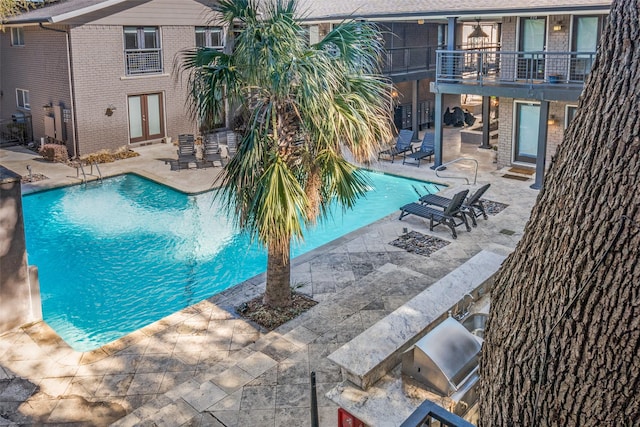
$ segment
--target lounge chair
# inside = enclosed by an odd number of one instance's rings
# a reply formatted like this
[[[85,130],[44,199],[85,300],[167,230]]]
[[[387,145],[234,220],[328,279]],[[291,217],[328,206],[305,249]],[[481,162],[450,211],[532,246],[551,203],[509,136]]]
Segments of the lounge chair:
[[[486,221],[488,218],[486,211],[480,198],[483,196],[490,186],[490,184],[485,184],[479,188],[463,202],[462,209],[466,214],[470,216],[474,227],[477,225],[476,219],[482,215]],[[424,196],[420,197],[419,201],[426,205],[432,205],[445,208],[451,203],[452,199],[434,194],[429,194]]]
[[[399,133],[394,147],[378,152],[378,160],[380,160],[381,155],[386,155],[391,157],[391,162],[393,163],[395,157],[403,154],[409,151],[413,152],[412,142],[413,134],[413,130],[403,129]]]
[[[434,133],[425,133],[420,147],[417,151],[407,154],[406,152],[404,153],[403,164],[405,164],[408,157],[417,161],[417,167],[419,167],[422,159],[429,157],[429,161],[431,161],[435,149],[434,144]]]
[[[178,147],[178,169],[180,169],[181,165],[186,164],[187,169],[191,162],[197,163],[195,152],[195,139],[193,134],[180,134],[178,138],[179,142]]]
[[[456,239],[457,235],[455,228],[460,225],[464,224],[468,232],[472,230],[468,223],[465,214],[462,209],[462,204],[469,190],[465,190],[456,194],[451,200],[448,206],[443,210],[438,209],[427,206],[420,203],[411,203],[401,207],[400,220],[410,214],[425,218],[430,220],[430,232],[435,225],[443,224],[448,226],[452,233],[453,238]]]
[[[228,134],[227,137],[227,159],[229,159],[235,155],[237,151],[237,141],[236,139],[238,135],[238,134],[233,133],[235,134]]]
[[[219,161],[222,166],[223,160],[219,147],[221,134],[219,133],[211,133],[204,138],[203,156],[203,160],[202,162],[205,167],[209,164],[214,167],[214,162]]]

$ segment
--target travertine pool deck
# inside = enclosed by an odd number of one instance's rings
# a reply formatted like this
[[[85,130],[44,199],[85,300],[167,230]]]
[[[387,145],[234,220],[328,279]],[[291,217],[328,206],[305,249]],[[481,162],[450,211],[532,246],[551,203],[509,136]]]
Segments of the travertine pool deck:
[[[69,349],[43,321],[0,335],[0,425],[231,426],[260,425],[269,426],[310,425],[310,371],[317,373],[320,426],[336,426],[338,406],[324,395],[343,382],[341,371],[327,356],[485,248],[506,256],[515,248],[538,192],[529,188],[534,180],[520,181],[503,178],[492,162],[493,152],[459,144],[459,132],[446,129],[445,161],[462,155],[475,157],[482,163],[474,189],[489,181],[492,185],[485,198],[510,205],[503,211],[479,222],[470,234],[461,228],[455,241],[446,227],[437,227],[431,233],[425,220],[411,216],[398,222],[396,213],[294,260],[292,275],[300,290],[320,303],[296,319],[268,333],[236,316],[233,307],[263,292],[264,276],[260,276],[165,318],[95,351],[82,353]],[[159,144],[136,149],[142,156],[100,166],[104,177],[132,171],[190,193],[209,190],[220,168],[171,171],[166,161],[175,158],[175,147]],[[50,180],[24,185],[26,190],[79,183],[74,167],[43,162],[32,152],[17,148],[0,151],[0,164],[24,175],[28,163],[34,172],[48,176]],[[452,243],[425,258],[388,244],[404,233],[404,228],[445,239]],[[372,169],[450,184],[449,193],[467,187],[462,180],[436,177],[430,168],[382,162],[370,165]],[[463,166],[449,168],[449,174],[459,173]]]

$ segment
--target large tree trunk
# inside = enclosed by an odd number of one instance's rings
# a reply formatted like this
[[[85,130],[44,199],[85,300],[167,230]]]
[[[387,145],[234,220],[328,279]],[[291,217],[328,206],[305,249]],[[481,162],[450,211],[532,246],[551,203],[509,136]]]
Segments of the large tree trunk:
[[[273,307],[285,307],[291,304],[290,264],[290,241],[286,245],[280,244],[268,244],[267,276],[266,287],[263,299],[263,304]]]
[[[640,268],[638,264],[640,241],[640,154],[640,0],[614,0],[607,27],[604,32],[596,60],[579,104],[578,112],[570,127],[551,167],[522,239],[501,269],[492,292],[492,304],[481,363],[481,426],[604,425],[637,425],[640,421]]]

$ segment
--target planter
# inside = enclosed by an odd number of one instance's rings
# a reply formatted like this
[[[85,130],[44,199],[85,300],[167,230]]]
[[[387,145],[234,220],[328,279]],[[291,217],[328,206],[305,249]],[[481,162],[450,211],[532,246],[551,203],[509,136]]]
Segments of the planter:
[[[549,75],[548,78],[548,82],[552,84],[555,84],[560,83],[563,77],[562,75]]]

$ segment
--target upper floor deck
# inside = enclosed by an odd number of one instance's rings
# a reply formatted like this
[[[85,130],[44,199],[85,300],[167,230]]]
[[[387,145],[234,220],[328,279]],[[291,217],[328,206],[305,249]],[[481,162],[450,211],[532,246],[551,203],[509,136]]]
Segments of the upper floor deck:
[[[576,52],[572,51],[562,52],[538,51],[504,51],[493,49],[489,50],[437,50],[436,57],[435,79],[431,87],[433,92],[460,94],[464,93],[491,96],[503,96],[515,98],[541,99],[561,101],[574,101],[578,99],[595,58],[595,52]]]

